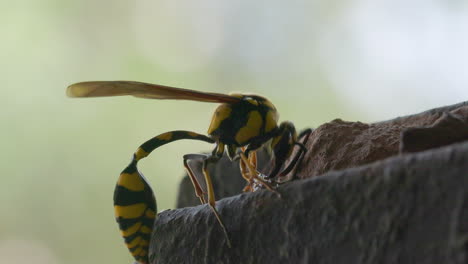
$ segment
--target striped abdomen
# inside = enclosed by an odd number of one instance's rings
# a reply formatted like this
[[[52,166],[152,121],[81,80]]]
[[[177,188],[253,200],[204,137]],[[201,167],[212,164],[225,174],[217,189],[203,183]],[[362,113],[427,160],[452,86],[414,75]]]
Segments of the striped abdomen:
[[[153,192],[143,176],[138,170],[136,166],[137,161],[133,160],[131,164],[122,172],[117,183],[114,194],[114,204],[115,216],[126,245],[131,253],[137,261],[143,264],[148,263],[148,251],[150,238],[157,209],[155,198]]]
[[[152,151],[161,146],[176,140],[185,139],[200,140],[210,143],[214,143],[213,139],[197,133],[186,131],[172,131],[157,136],[149,140],[140,146],[135,153],[131,162],[121,173],[116,186],[114,194],[114,208],[115,216],[126,245],[130,252],[139,263],[144,264],[148,263],[148,252],[150,240],[157,209],[155,197],[151,188],[144,177],[137,169],[137,162],[141,159],[149,155]]]

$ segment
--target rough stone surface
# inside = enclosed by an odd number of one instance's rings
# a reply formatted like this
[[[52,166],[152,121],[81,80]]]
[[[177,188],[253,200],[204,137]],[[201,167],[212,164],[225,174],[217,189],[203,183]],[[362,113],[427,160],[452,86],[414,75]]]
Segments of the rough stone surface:
[[[156,220],[150,248],[152,263],[450,263],[468,264],[468,141],[468,102],[435,109],[417,114],[371,124],[334,120],[317,128],[309,137],[303,139],[308,150],[303,161],[289,175],[277,180],[285,182],[278,190],[282,195],[281,199],[271,192],[263,190],[220,200],[217,205],[231,237],[233,248],[227,248],[223,234],[210,209],[205,205],[162,212]],[[237,163],[224,160],[210,168],[218,198],[237,194],[245,185],[245,181],[240,177]],[[180,187],[179,206],[198,205],[199,201],[194,195],[190,180]],[[262,166],[269,163],[266,155],[261,162]],[[286,182],[299,177],[304,180]]]
[[[322,176],[288,183],[280,187],[281,198],[265,190],[224,199],[216,204],[231,236],[233,248],[227,248],[222,232],[208,206],[200,206],[162,212],[157,219],[152,237],[150,254],[152,263],[361,263],[450,263],[467,264],[468,243],[468,142],[445,147],[417,153],[406,154],[356,168],[330,172]]]
[[[419,114],[402,117],[387,121],[370,124],[366,124],[358,122],[347,122],[337,119],[318,127],[310,136],[306,145],[308,152],[302,163],[295,172],[299,178],[307,178],[319,175],[329,171],[350,168],[370,163],[396,155],[402,152],[414,152],[442,146],[468,139],[466,132],[468,128],[468,102],[459,104],[430,110]],[[402,146],[402,132],[404,141]]]
[[[297,172],[298,178],[307,178],[322,174],[331,170],[336,170],[353,167],[365,164],[392,156],[398,153],[400,132],[403,127],[397,126],[366,124],[358,122],[346,122],[339,119],[336,119],[317,128],[310,136],[306,146],[308,152],[302,163],[311,165],[309,166],[302,166]]]
[[[462,141],[468,140],[468,113],[468,106],[460,108],[453,112],[446,112],[430,126],[422,127],[416,127],[408,128],[402,131],[400,146],[400,152],[416,152],[443,146]]]

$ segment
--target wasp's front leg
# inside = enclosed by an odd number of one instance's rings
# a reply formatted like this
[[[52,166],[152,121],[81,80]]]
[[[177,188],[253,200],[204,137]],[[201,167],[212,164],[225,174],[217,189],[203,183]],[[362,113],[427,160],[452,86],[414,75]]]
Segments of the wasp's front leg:
[[[255,151],[249,153],[249,158],[245,155],[244,151],[240,153],[240,159],[241,157],[240,164],[241,172],[245,180],[247,180],[248,184],[244,189],[244,191],[256,191],[255,185],[259,184],[263,186],[270,191],[280,196],[282,195],[277,191],[268,182],[264,180],[261,173],[257,171],[256,167],[256,156]],[[255,158],[251,158],[251,155],[255,155]],[[253,159],[255,162],[252,164]]]
[[[269,184],[263,180],[263,174],[257,170],[257,151],[251,151],[248,155],[247,162],[242,159],[240,155],[239,156],[240,162],[239,160],[240,171],[243,178],[247,181],[247,185],[244,187],[243,192],[252,192],[256,191],[259,187],[259,185],[267,185]],[[274,187],[268,186],[267,189],[272,189]],[[251,171],[256,171],[253,175]],[[245,148],[242,148],[245,154]]]

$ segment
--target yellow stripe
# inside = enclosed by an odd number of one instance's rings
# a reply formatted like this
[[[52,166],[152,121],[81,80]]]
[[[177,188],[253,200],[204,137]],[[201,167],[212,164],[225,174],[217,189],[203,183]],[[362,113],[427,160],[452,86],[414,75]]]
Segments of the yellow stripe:
[[[146,217],[151,219],[155,218],[156,215],[154,211],[150,209],[147,209],[145,213],[145,215]]]
[[[164,133],[160,135],[157,136],[158,139],[168,141],[172,138],[173,134],[172,132],[167,132],[165,133]]]
[[[152,230],[152,229],[149,228],[145,226],[141,227],[141,228],[140,232],[146,234],[150,234]]]
[[[265,132],[269,132],[273,130],[273,129],[277,127],[278,115],[276,111],[270,110],[267,113],[265,123]]]
[[[137,161],[148,156],[149,154],[149,153],[145,151],[141,148],[138,148],[136,152],[135,153],[136,159]]]
[[[188,135],[192,137],[196,137],[200,135],[194,132],[187,132]]]
[[[144,189],[144,184],[142,180],[140,175],[136,172],[131,174],[126,173],[122,173],[120,176],[117,184],[130,190],[135,191],[143,191]]]
[[[241,99],[244,95],[239,93],[233,92],[229,93],[230,96],[236,97]]]
[[[139,256],[142,257],[146,256],[147,252],[148,251],[144,250],[140,252]]]
[[[278,136],[273,138],[271,144],[271,148],[274,149],[276,145],[280,140],[283,136],[283,134],[281,134]]]
[[[217,155],[222,156],[222,155],[224,152],[225,144],[224,144],[220,142],[219,141],[218,146],[216,152]]]
[[[220,125],[222,121],[229,117],[232,111],[232,109],[230,105],[226,104],[221,104],[215,111],[215,112],[213,116],[207,133],[211,136],[212,132],[219,128]]]
[[[208,197],[209,201],[207,202],[214,206],[215,202],[215,196],[212,181],[210,176],[208,172],[208,170],[205,166],[205,168],[203,168],[203,173],[205,177],[206,187],[207,185]]]
[[[142,224],[141,222],[138,222],[136,223],[132,226],[125,230],[121,230],[121,235],[125,237],[127,237],[133,234],[138,231]]]
[[[148,246],[149,244],[150,243],[146,240],[142,240],[140,243],[140,246],[144,247],[142,246]]]
[[[246,101],[253,105],[258,106],[258,101],[253,99],[254,98],[247,98]]]
[[[248,116],[248,119],[246,124],[244,127],[240,128],[235,137],[236,141],[241,145],[245,143],[250,139],[260,134],[260,129],[262,126],[262,118],[259,112],[257,111],[251,111]]]
[[[129,248],[133,248],[137,246],[137,244],[138,246],[142,238],[140,237],[142,236],[139,236],[137,237],[129,243],[128,243],[125,245]]]
[[[261,104],[266,106],[272,110],[274,110],[276,113],[276,109],[275,106],[268,100],[266,100],[261,103]]]
[[[138,256],[139,254],[143,249],[140,247],[139,247],[134,251],[130,253],[134,256]]]
[[[147,206],[143,203],[137,203],[139,204],[135,204],[126,206],[117,206],[119,205],[114,206],[115,216],[118,217],[126,218],[127,219],[140,217],[144,212]]]

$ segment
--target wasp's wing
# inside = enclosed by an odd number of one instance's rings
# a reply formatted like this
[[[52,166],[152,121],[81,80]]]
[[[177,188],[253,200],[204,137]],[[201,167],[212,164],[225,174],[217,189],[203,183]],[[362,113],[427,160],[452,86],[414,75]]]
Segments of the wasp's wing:
[[[240,98],[223,94],[215,93],[202,92],[186,89],[172,87],[154,84],[130,81],[92,81],[90,82],[82,82],[70,85],[67,89],[67,95],[70,97],[93,97],[114,96],[131,95],[137,97],[156,99],[164,99],[187,100],[206,102],[229,103],[235,103],[240,101]]]

